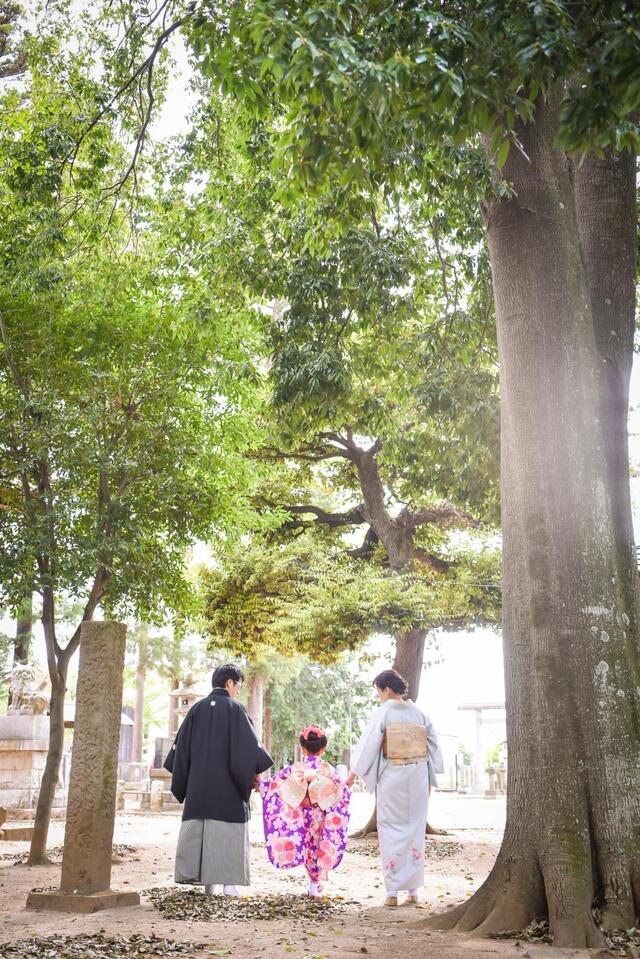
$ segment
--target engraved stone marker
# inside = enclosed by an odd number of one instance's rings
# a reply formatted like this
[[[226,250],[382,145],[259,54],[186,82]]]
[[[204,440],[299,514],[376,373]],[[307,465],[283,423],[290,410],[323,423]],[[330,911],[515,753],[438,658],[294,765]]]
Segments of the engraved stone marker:
[[[126,626],[116,622],[85,622],[82,627],[72,755],[60,891],[29,894],[27,908],[90,912],[119,905],[139,904],[138,893],[120,893],[110,890],[112,851],[117,785],[118,746],[120,730]]]

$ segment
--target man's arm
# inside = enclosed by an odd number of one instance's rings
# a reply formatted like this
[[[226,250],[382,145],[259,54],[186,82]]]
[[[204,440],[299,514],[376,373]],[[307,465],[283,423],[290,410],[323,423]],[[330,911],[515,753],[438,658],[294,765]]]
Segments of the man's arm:
[[[272,766],[274,762],[258,739],[255,729],[245,708],[240,703],[234,704],[231,718],[229,763],[231,775],[241,795],[245,801],[249,800],[252,790],[256,785],[257,776]]]
[[[174,743],[164,763],[164,767],[172,773],[171,792],[179,803],[183,803],[186,795],[190,766],[192,719],[190,711],[185,718],[179,729]]]

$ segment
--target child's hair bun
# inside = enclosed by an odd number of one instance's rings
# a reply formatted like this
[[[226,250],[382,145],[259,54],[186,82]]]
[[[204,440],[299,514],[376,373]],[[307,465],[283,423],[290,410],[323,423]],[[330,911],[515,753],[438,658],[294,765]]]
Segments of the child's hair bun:
[[[299,739],[300,745],[312,754],[316,754],[326,747],[328,741],[325,733],[320,727],[313,725],[309,725],[301,731]]]

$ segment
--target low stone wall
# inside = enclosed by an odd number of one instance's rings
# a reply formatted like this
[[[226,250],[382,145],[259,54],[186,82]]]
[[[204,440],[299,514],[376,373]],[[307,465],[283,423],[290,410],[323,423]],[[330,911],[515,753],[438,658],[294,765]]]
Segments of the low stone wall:
[[[36,808],[40,784],[45,765],[48,748],[49,720],[46,715],[20,714],[11,714],[0,718],[0,805],[7,810],[7,818],[11,820],[32,819]],[[55,793],[54,816],[64,815],[66,800],[65,790],[61,786]]]

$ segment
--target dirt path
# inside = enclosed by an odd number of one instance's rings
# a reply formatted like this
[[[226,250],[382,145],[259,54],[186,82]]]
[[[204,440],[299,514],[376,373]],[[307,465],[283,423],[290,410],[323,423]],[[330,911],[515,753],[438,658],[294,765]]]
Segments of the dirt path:
[[[0,942],[16,941],[38,935],[94,933],[100,931],[110,935],[150,934],[208,946],[199,956],[227,955],[229,959],[329,959],[368,954],[376,959],[406,956],[415,959],[463,959],[486,956],[502,959],[532,956],[580,956],[578,952],[492,940],[479,940],[424,930],[425,917],[462,900],[479,886],[493,863],[500,837],[500,828],[490,821],[478,830],[462,824],[452,835],[431,840],[423,907],[400,906],[396,911],[384,908],[384,892],[375,844],[365,841],[353,841],[341,867],[328,884],[328,895],[348,901],[347,912],[313,923],[289,918],[240,922],[173,920],[164,918],[145,896],[140,907],[106,911],[89,916],[26,912],[24,905],[30,888],[55,885],[59,882],[60,866],[30,868],[0,859]],[[151,887],[172,885],[174,852],[180,821],[178,816],[126,814],[118,817],[114,842],[130,844],[137,850],[113,866],[112,888],[144,890]],[[259,818],[252,819],[252,895],[306,893],[304,871],[276,872],[269,864],[261,839]],[[442,808],[440,821],[447,826],[466,821],[459,811],[451,813]],[[27,843],[1,843],[0,855],[27,851]],[[53,824],[50,845],[62,843],[62,824]],[[356,825],[366,817],[367,803],[363,796],[357,810]],[[501,810],[491,809],[490,816],[499,818]]]

